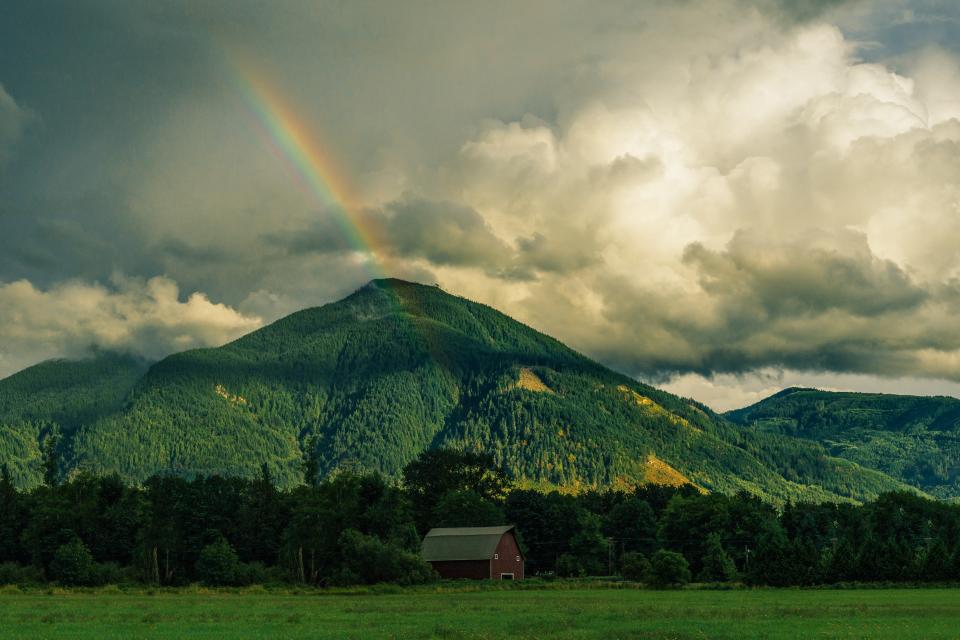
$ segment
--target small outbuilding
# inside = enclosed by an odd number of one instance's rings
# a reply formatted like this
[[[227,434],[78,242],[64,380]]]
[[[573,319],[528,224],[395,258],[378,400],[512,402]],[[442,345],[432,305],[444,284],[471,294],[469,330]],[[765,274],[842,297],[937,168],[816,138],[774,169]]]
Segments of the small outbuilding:
[[[506,526],[445,528],[434,528],[425,537],[422,544],[422,554],[442,578],[451,579],[465,578],[470,579],[518,580],[524,578],[524,558],[517,542],[514,525]]]

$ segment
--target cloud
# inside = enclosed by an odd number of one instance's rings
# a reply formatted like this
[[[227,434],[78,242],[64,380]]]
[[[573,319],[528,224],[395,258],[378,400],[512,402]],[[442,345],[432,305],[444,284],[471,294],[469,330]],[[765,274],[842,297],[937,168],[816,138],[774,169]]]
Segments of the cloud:
[[[552,127],[529,118],[510,123],[491,123],[463,148],[456,191],[483,213],[496,232],[526,250],[536,245],[566,247],[564,269],[551,269],[549,261],[535,263],[539,279],[506,295],[482,283],[462,285],[623,370],[660,381],[685,372],[710,375],[774,368],[959,379],[960,331],[948,321],[958,310],[954,289],[960,270],[956,238],[960,236],[960,192],[950,175],[960,175],[960,113],[954,100],[956,56],[943,52],[923,56],[903,72],[857,60],[856,47],[835,27],[817,22],[786,28],[773,40],[769,24],[758,33],[740,34],[746,43],[709,42],[689,56],[660,61],[661,73],[643,77],[628,65],[611,68],[610,84]],[[689,44],[682,19],[671,33]],[[631,96],[623,96],[623,79],[631,79]]]
[[[69,18],[89,26],[63,39],[44,14],[25,5],[0,27],[0,41],[22,48],[13,65],[0,55],[0,74],[43,119],[43,131],[19,138],[14,180],[0,181],[0,281],[33,287],[40,309],[61,296],[65,281],[106,282],[116,270],[147,280],[161,273],[187,291],[202,291],[238,316],[235,325],[338,299],[382,269],[482,300],[630,373],[661,381],[674,375],[747,377],[750,371],[788,369],[955,378],[960,367],[958,330],[951,321],[960,301],[960,64],[943,3],[693,0],[685,2],[569,2],[562,11],[539,1],[448,6],[444,11],[354,3],[331,12],[325,5],[191,7],[173,2],[161,9],[93,3],[71,8]],[[352,189],[354,203],[380,232],[377,258],[345,240],[334,203],[316,198],[237,89],[243,71],[229,53],[236,47],[257,64]],[[98,321],[118,332],[128,315],[110,312],[61,344],[38,321],[35,339],[23,328],[19,345],[0,333],[0,349],[22,361],[85,349]],[[132,318],[128,344],[143,338],[154,354],[177,345],[136,329],[168,308],[146,302]],[[115,285],[72,285],[111,300],[154,299]],[[41,72],[38,61],[62,71],[56,80]]]
[[[19,140],[25,127],[32,118],[32,114],[27,110],[17,104],[7,92],[2,84],[0,84],[0,163],[6,162],[14,144]]]
[[[950,395],[960,398],[960,383],[937,379],[909,377],[883,377],[875,375],[840,373],[816,373],[768,368],[744,374],[719,374],[706,377],[695,374],[684,374],[669,381],[664,388],[676,394],[698,400],[718,411],[724,411],[746,407],[788,387],[816,388],[828,391],[854,391],[868,393],[885,393],[915,395]]]
[[[203,293],[194,292],[181,301],[178,285],[168,278],[154,277],[147,281],[116,276],[110,286],[70,281],[43,291],[24,280],[0,285],[0,377],[40,360],[53,357],[80,357],[96,348],[129,352],[151,359],[158,359],[172,352],[198,347],[219,345],[257,328],[262,324],[260,318],[243,315],[225,305],[211,302]]]

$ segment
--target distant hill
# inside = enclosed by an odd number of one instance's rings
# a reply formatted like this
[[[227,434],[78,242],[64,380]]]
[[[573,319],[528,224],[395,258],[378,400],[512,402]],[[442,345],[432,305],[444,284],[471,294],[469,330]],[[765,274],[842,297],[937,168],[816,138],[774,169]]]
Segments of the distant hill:
[[[833,455],[881,472],[941,498],[960,497],[960,400],[950,397],[923,397],[880,394],[827,392],[814,389],[790,388],[748,407],[724,414],[731,420],[760,433],[773,433],[806,439],[820,444]]]
[[[193,350],[171,356],[147,369],[127,357],[104,355],[82,364],[59,361],[42,364],[0,382],[0,462],[12,463],[21,486],[39,483],[38,440],[53,427],[62,431],[62,472],[118,473],[134,482],[158,473],[252,475],[266,462],[280,483],[289,486],[301,481],[300,461],[305,447],[313,442],[323,476],[345,466],[375,469],[393,477],[422,450],[442,446],[489,452],[520,485],[575,491],[648,482],[696,484],[704,490],[730,492],[745,490],[778,503],[790,498],[814,500],[867,499],[887,490],[909,488],[898,480],[827,452],[820,443],[762,429],[742,429],[697,402],[676,397],[617,373],[493,309],[447,293],[438,288],[394,280],[375,280],[339,302],[295,313],[223,347]]]

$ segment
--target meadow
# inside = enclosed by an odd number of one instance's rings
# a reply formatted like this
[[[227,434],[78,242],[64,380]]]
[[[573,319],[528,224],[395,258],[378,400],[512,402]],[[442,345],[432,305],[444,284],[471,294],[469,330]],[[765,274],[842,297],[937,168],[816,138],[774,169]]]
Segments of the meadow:
[[[449,590],[416,590],[382,594],[284,593],[258,589],[235,591],[192,589],[173,591],[19,591],[13,588],[0,593],[0,637],[40,639],[72,638],[232,638],[469,639],[520,638],[573,639],[795,638],[799,637],[920,639],[957,637],[960,626],[960,591],[953,589],[786,589],[653,591],[649,589]]]

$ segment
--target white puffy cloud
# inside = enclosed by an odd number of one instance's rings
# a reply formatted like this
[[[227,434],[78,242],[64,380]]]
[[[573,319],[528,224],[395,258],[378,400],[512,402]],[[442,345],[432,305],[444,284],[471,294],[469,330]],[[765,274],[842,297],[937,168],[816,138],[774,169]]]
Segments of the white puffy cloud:
[[[196,347],[219,345],[255,329],[262,324],[260,318],[244,315],[225,305],[212,302],[202,293],[196,291],[182,301],[177,283],[163,276],[145,280],[114,277],[111,287],[80,282],[67,282],[43,291],[24,280],[0,284],[0,377],[40,360],[53,357],[81,357],[95,348],[129,352],[151,359],[157,359],[170,353]]]
[[[668,12],[671,23],[653,25],[681,41],[681,55],[665,56],[658,39],[645,51],[642,36],[632,54],[640,61],[635,69],[623,58],[598,70],[598,89],[552,124],[530,116],[513,122],[490,121],[462,147],[456,172],[445,171],[442,184],[483,215],[498,235],[530,255],[535,247],[560,247],[554,260],[528,260],[537,282],[505,284],[444,272],[446,280],[636,375],[660,379],[685,372],[709,375],[773,368],[960,379],[960,326],[955,326],[960,259],[960,113],[958,59],[945,51],[926,52],[901,70],[858,60],[858,48],[837,28],[824,22],[778,27],[762,18],[697,46],[694,36],[705,24]],[[651,57],[658,60],[659,72],[643,74]]]

